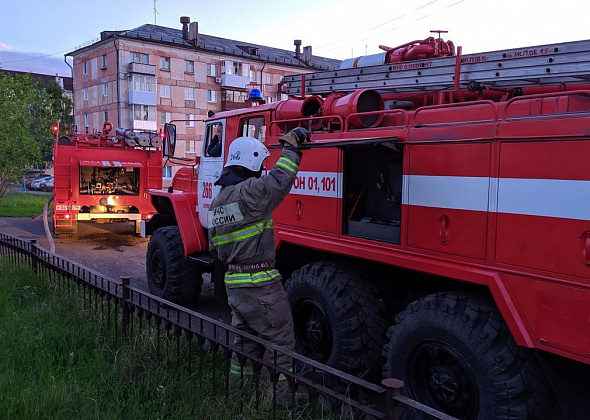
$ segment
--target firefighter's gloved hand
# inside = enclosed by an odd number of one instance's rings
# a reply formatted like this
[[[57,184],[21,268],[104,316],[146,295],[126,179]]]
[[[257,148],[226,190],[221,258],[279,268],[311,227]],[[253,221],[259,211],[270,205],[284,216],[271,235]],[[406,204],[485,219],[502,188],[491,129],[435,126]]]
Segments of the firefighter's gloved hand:
[[[301,147],[302,143],[311,141],[310,135],[307,130],[301,127],[296,127],[283,136],[279,139],[280,143],[284,146],[286,145],[290,145],[297,148]]]

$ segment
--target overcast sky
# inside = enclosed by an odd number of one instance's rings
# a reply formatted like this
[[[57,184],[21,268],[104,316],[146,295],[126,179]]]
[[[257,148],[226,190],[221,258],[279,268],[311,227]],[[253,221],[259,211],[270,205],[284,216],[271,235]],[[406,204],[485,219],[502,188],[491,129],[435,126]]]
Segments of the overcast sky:
[[[466,54],[579,40],[590,39],[590,2],[586,0],[345,0],[299,0],[286,2],[279,0],[218,0],[214,1],[166,0],[106,0],[97,1],[62,0],[0,0],[0,64],[1,68],[70,76],[70,70],[64,62],[64,54],[98,38],[101,31],[131,29],[148,23],[181,29],[180,16],[189,16],[192,21],[198,21],[200,33],[292,50],[294,39],[301,39],[303,46],[311,45],[314,55],[342,59],[380,52],[379,45],[394,46],[430,36],[430,30],[448,30],[442,37],[453,41]]]

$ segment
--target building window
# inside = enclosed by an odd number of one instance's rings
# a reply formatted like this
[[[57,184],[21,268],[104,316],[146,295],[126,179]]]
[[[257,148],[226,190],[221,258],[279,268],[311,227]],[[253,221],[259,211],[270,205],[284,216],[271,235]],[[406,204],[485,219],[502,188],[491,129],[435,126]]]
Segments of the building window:
[[[194,101],[195,99],[195,88],[187,87],[185,89],[185,100],[189,100]]]
[[[209,90],[207,90],[207,101],[209,102],[216,103],[217,101],[217,91]]]
[[[242,103],[246,101],[247,97],[247,93],[240,91],[227,90],[223,90],[225,91],[222,91],[222,101],[234,102],[238,102]]]
[[[265,76],[266,74],[265,80],[266,84],[270,84],[271,85],[273,84],[273,80],[274,78],[272,73],[266,73]]]
[[[133,90],[135,91],[156,92],[157,79],[155,77],[142,75],[134,74],[132,79],[133,85]]]
[[[172,177],[172,167],[170,166],[164,166],[163,169],[163,178],[166,179],[171,179]]]
[[[156,107],[152,106],[133,104],[132,107],[132,112],[133,120],[140,120],[155,121],[156,111]]]
[[[88,114],[84,114],[84,125],[85,127],[89,127],[89,119]]]
[[[262,72],[260,71],[250,70],[250,81],[258,83],[258,82],[262,83]]]
[[[83,68],[83,74],[86,75],[88,74],[88,67],[87,62],[83,62],[82,64]]]
[[[109,121],[108,118],[108,113],[109,112],[105,111],[103,113],[103,121],[105,122]]]
[[[160,87],[160,97],[165,98],[171,98],[171,86],[169,85],[165,85],[161,84]]]
[[[102,55],[101,67],[102,69],[106,69],[107,67],[107,57],[106,55]]]
[[[186,140],[185,144],[186,144],[185,148],[185,152],[188,153],[195,153],[196,143],[196,141],[192,140]]]
[[[242,64],[238,62],[233,62],[233,74],[236,75],[241,75],[242,73]]]
[[[170,63],[170,58],[168,57],[160,57],[160,69],[163,70],[170,71],[171,66]]]
[[[160,115],[160,121],[161,125],[163,125],[171,121],[172,119],[172,113],[170,112],[161,112]]]
[[[144,53],[133,52],[132,55],[132,61],[135,62],[145,64],[149,64],[149,55]]]
[[[195,115],[193,114],[186,114],[186,120],[185,125],[188,127],[195,127]]]
[[[215,64],[209,64],[208,62],[207,67],[207,76],[212,76],[216,77],[217,75],[217,69]]]
[[[273,102],[273,98],[270,96],[266,96],[265,99],[265,103],[271,103]]]
[[[102,92],[104,97],[107,97],[108,95],[108,83],[103,83],[102,88]]]
[[[194,61],[189,60],[185,60],[185,73],[194,73]]]
[[[84,88],[83,91],[83,98],[84,100],[88,100],[88,88]]]

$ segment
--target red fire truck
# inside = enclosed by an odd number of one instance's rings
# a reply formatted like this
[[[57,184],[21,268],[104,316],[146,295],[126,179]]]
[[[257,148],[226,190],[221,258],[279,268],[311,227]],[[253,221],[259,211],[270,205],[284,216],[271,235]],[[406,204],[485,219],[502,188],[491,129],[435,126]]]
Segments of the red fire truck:
[[[111,222],[116,221],[135,221],[135,229],[138,234],[141,220],[148,220],[155,214],[155,210],[147,193],[148,189],[157,189],[162,187],[162,138],[155,132],[135,132],[131,130],[119,129],[114,130],[111,123],[105,122],[102,131],[91,134],[72,133],[58,136],[59,128],[55,125],[56,139],[54,147],[54,176],[53,225],[55,235],[77,233],[77,221]]]
[[[218,188],[213,185],[223,166],[229,142],[242,135],[262,140],[271,151],[268,168],[279,158],[278,138],[292,127],[303,126],[312,132],[292,191],[273,215],[277,244],[277,266],[285,279],[294,319],[298,351],[321,362],[365,378],[393,377],[403,379],[408,396],[461,419],[587,418],[590,373],[590,131],[590,40],[468,55],[438,37],[390,48],[384,47],[384,53],[344,62],[339,70],[285,77],[283,84],[291,99],[213,115],[205,124],[203,151],[195,166],[180,169],[168,191],[149,191],[157,214],[145,229],[151,236],[147,254],[147,276],[151,292],[186,305],[198,293],[204,271],[218,281],[224,270],[208,255],[207,212]],[[220,157],[207,156],[207,147],[218,125],[222,125],[224,150]],[[167,125],[165,143],[173,146],[176,127]]]

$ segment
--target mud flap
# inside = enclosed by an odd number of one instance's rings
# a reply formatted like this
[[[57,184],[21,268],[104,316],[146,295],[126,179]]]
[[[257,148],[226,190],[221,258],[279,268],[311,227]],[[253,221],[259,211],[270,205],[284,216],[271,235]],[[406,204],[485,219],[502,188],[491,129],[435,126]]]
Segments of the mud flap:
[[[557,398],[562,412],[553,413],[548,418],[565,418],[573,420],[576,419],[587,419],[590,411],[590,400],[587,395],[590,395],[590,383],[588,379],[590,376],[590,366],[561,357],[542,351],[536,351],[537,357],[546,375],[549,380]]]

